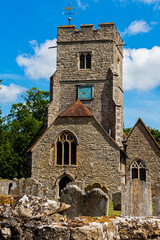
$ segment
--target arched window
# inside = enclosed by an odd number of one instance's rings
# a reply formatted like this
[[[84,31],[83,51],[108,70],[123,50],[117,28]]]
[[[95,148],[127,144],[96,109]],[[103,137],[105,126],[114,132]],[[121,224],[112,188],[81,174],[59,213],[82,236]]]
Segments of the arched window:
[[[135,179],[136,178],[142,181],[146,181],[146,169],[145,165],[142,161],[138,160],[137,160],[133,162],[131,166],[132,175],[132,179]]]
[[[71,133],[67,131],[66,131],[62,133],[57,137],[55,145],[56,151],[56,164],[59,165],[76,165],[77,163],[77,141],[74,135]]]

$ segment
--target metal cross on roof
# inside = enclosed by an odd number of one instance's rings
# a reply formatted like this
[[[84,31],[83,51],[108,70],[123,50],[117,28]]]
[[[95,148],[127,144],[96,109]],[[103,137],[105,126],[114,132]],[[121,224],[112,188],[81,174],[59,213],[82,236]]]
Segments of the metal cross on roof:
[[[65,14],[69,15],[68,22],[69,20],[69,26],[71,22],[71,15],[77,15],[77,12],[73,13],[71,13],[71,10],[76,8],[75,7],[71,7],[71,2],[69,2],[69,7],[65,7],[64,11],[66,11],[62,13],[65,15]],[[67,12],[68,11],[70,12]]]

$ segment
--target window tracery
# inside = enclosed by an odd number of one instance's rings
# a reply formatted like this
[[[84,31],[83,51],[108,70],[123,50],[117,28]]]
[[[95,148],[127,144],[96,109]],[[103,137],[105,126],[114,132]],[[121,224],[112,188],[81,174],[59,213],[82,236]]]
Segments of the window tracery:
[[[137,160],[133,162],[131,166],[132,175],[132,179],[135,179],[136,178],[142,181],[146,181],[146,168],[145,164],[141,161],[139,160]]]
[[[76,165],[77,163],[77,142],[75,136],[71,133],[67,131],[62,133],[57,137],[55,145],[56,149],[56,164],[59,165]]]

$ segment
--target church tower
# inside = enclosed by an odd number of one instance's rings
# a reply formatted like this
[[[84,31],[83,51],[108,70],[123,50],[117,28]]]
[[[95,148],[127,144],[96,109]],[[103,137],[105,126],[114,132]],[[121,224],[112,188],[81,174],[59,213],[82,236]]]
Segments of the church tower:
[[[73,25],[62,26],[58,27],[57,46],[57,69],[50,80],[50,103],[47,109],[46,124],[48,128],[58,114],[64,110],[78,99],[88,108],[101,123],[110,135],[114,138],[117,143],[121,145],[123,130],[123,100],[122,77],[123,43],[114,23],[104,23],[99,25],[99,29],[94,29],[94,24],[85,25],[81,25],[79,30]]]

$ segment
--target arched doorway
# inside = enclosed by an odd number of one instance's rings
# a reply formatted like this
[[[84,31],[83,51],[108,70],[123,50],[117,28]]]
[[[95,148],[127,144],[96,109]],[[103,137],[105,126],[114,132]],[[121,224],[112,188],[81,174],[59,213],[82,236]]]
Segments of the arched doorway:
[[[61,194],[61,190],[66,187],[67,184],[73,181],[72,180],[72,179],[67,176],[65,176],[60,180],[59,185],[59,197]]]

